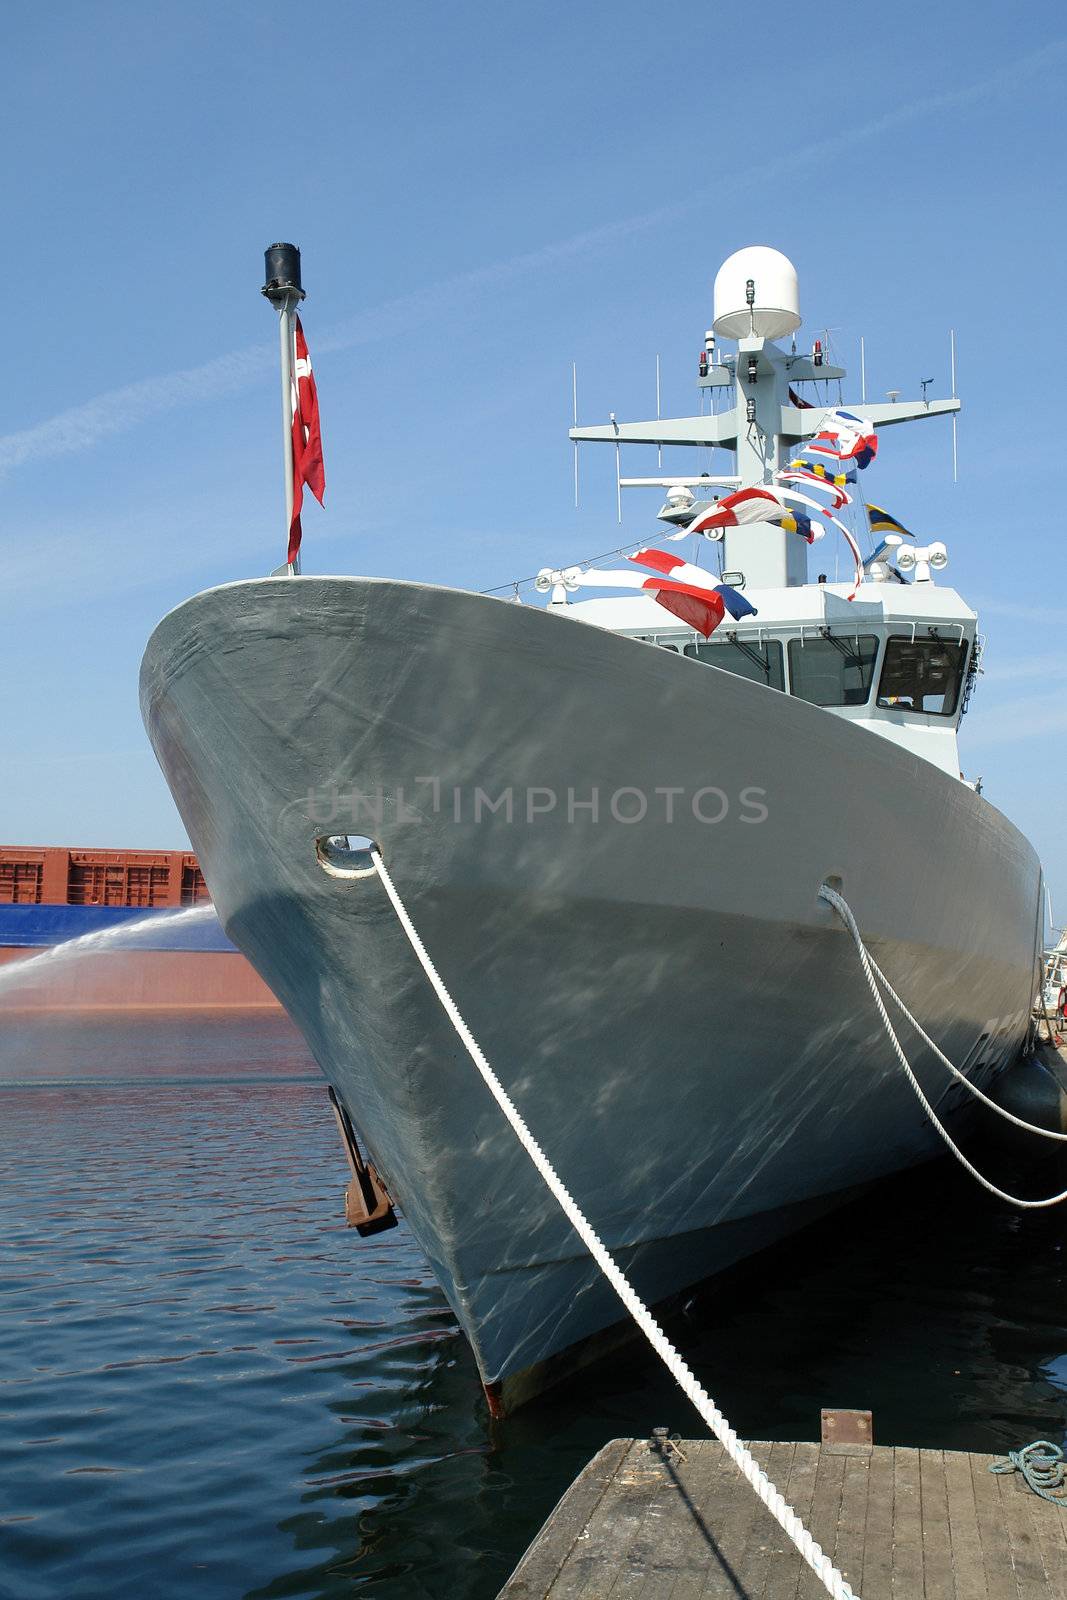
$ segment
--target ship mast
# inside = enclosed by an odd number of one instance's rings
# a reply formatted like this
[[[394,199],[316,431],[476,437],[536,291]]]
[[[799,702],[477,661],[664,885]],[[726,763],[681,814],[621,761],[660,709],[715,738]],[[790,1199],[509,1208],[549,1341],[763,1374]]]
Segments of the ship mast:
[[[823,401],[797,407],[790,392],[795,383],[843,380],[846,369],[828,364],[818,339],[808,354],[783,349],[774,340],[795,334],[800,324],[796,270],[783,254],[758,245],[737,252],[724,263],[715,279],[713,328],[701,360],[700,388],[731,390],[733,406],[707,415],[571,428],[569,436],[576,443],[644,444],[726,448],[736,454],[736,476],[743,488],[770,483],[801,445],[819,431],[834,403]],[[747,589],[778,588],[807,583],[807,544],[768,523],[726,529],[724,558],[727,569],[742,574]],[[844,404],[858,411],[876,428],[959,411],[960,401],[953,399]],[[715,336],[736,341],[736,350],[715,361]],[[699,475],[684,481],[697,486]]]
[[[287,546],[291,536],[294,500],[294,466],[293,455],[295,339],[296,314],[300,303],[306,296],[301,284],[301,261],[299,248],[287,242],[275,242],[265,252],[266,281],[261,291],[279,315],[283,467],[285,491],[285,539]],[[300,560],[298,552],[294,560],[274,570],[271,576],[300,575]]]

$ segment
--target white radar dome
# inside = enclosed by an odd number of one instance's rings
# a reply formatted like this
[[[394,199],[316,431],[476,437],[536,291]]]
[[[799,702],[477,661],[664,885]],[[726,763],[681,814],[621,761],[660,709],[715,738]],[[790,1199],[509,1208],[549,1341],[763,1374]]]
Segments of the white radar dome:
[[[801,323],[796,269],[785,255],[771,247],[753,246],[735,252],[721,266],[714,281],[713,302],[713,328],[717,335],[733,339],[743,338],[752,333],[772,340],[793,333]],[[748,298],[750,281],[753,295],[751,305]]]

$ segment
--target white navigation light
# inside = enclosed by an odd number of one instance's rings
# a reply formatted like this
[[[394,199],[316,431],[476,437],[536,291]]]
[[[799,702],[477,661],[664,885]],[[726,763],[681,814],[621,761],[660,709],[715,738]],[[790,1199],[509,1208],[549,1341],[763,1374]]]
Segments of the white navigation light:
[[[753,334],[772,339],[780,338],[796,331],[801,322],[796,269],[784,254],[767,246],[753,246],[738,251],[725,261],[716,275],[713,294],[713,331],[719,336],[737,339]]]

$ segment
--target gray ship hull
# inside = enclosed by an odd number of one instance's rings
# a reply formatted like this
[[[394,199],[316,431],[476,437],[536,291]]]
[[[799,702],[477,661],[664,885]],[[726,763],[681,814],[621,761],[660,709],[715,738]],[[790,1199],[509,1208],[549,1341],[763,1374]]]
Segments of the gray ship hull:
[[[816,894],[827,878],[840,884],[874,953],[930,1033],[984,1082],[1010,1060],[1024,1039],[1035,983],[1041,869],[1024,837],[973,790],[866,729],[764,687],[557,614],[456,591],[371,579],[304,578],[237,583],[197,596],[162,621],[144,655],[141,690],[146,726],[210,885],[224,927],[288,1009],[350,1113],[468,1335],[490,1396],[503,1408],[532,1391],[582,1343],[620,1321],[620,1310],[502,1118],[429,989],[375,874],[339,876],[324,867],[317,841],[336,833],[373,835],[435,963],[494,1067],[579,1203],[648,1301],[659,1301],[783,1234],[866,1182],[932,1156],[940,1147],[887,1046],[848,935]],[[912,1038],[917,1069],[951,1121],[959,1095]]]

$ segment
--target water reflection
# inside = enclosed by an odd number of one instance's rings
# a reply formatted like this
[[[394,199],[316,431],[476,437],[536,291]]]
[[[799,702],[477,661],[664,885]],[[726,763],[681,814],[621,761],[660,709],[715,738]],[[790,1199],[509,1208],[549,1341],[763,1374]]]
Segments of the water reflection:
[[[699,1290],[671,1330],[701,1378],[747,1437],[815,1438],[823,1404],[871,1407],[879,1441],[996,1452],[1038,1437],[1062,1438],[1067,1408],[1067,1342],[1063,1220],[1054,1213],[1008,1214],[947,1162],[882,1186],[856,1205]],[[248,1594],[247,1600],[310,1594],[332,1597],[362,1586],[381,1596],[492,1597],[574,1473],[606,1439],[667,1425],[686,1434],[699,1425],[674,1385],[639,1343],[502,1424],[489,1423],[464,1346],[450,1333],[401,1394],[379,1388],[374,1412],[306,1467],[301,1511],[281,1525],[308,1564]],[[340,1417],[350,1403],[335,1397],[329,1405]]]
[[[0,1096],[0,1511],[6,1544],[5,1579],[16,1593],[160,1600],[304,1597],[333,1600],[365,1590],[386,1600],[490,1600],[574,1473],[605,1440],[665,1424],[686,1434],[697,1425],[684,1399],[639,1343],[502,1424],[490,1423],[467,1346],[405,1226],[363,1242],[342,1225],[341,1194],[347,1175],[321,1082],[300,1045],[261,1019],[240,1029],[219,1020],[179,1032],[160,1024],[94,1024],[63,1044],[56,1029],[0,1042]],[[822,1404],[871,1406],[879,1441],[999,1450],[1039,1436],[1062,1439],[1067,1408],[1067,1273],[1062,1215],[1008,1213],[947,1162],[885,1184],[862,1201],[700,1290],[672,1329],[701,1378],[747,1436],[814,1438]],[[54,1070],[78,1083],[48,1084]]]

